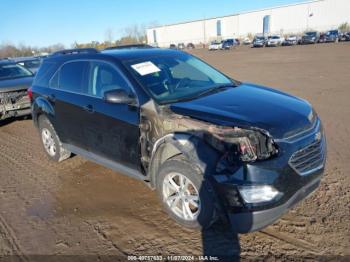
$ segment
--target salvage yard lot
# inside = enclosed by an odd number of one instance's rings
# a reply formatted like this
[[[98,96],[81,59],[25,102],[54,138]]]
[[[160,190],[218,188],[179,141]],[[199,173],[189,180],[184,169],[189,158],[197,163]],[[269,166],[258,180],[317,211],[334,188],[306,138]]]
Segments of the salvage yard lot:
[[[13,254],[23,254],[30,260],[30,255],[48,255],[53,254],[76,255],[116,255],[124,260],[126,255],[201,255],[204,251],[210,253],[212,248],[221,254],[232,254],[237,251],[235,237],[219,228],[215,228],[210,231],[198,232],[183,228],[174,222],[163,212],[154,192],[150,191],[143,183],[117,174],[108,169],[92,163],[77,156],[59,164],[53,163],[47,160],[41,147],[38,135],[30,119],[0,123],[0,255]],[[240,236],[241,254],[242,258],[273,257],[281,259],[323,256],[350,255],[350,160],[350,43],[338,43],[288,47],[255,49],[243,46],[227,51],[210,52],[204,49],[192,50],[193,53],[234,78],[243,81],[247,81],[274,87],[305,99],[312,103],[322,120],[326,131],[328,147],[328,160],[324,179],[318,191],[285,215],[276,223],[260,232]]]

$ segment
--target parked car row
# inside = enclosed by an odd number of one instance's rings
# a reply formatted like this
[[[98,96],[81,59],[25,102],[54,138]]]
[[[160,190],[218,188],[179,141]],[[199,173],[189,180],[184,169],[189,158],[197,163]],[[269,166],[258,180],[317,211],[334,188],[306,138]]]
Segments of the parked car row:
[[[228,50],[235,46],[244,45],[251,45],[254,47],[268,47],[285,46],[289,46],[301,44],[308,44],[323,43],[345,41],[350,41],[350,32],[342,33],[338,30],[330,30],[325,33],[321,33],[316,31],[311,31],[305,32],[302,36],[295,34],[290,35],[286,37],[281,36],[276,34],[267,36],[261,35],[256,35],[253,40],[247,37],[241,41],[237,38],[232,38],[221,40],[214,40],[209,44],[208,49],[209,51],[222,50]],[[188,43],[186,46],[183,42],[178,44],[170,44],[169,49],[177,49],[181,50],[186,49],[194,49],[195,45],[192,43]]]
[[[211,42],[209,46],[209,51],[218,50],[226,50],[230,49],[234,46],[236,46],[240,45],[240,41],[239,39],[235,39],[231,38],[232,39],[227,39],[220,41],[216,41],[216,40]]]
[[[172,44],[170,44],[169,48],[172,49],[177,49],[182,50],[187,48],[188,49],[195,49],[195,45],[193,43],[189,43],[186,45],[183,43],[179,43],[178,45]]]
[[[344,41],[350,41],[350,32],[345,33],[341,33],[337,30],[331,30],[325,33],[320,33],[316,31],[310,31],[306,32],[301,36],[295,35],[291,35],[285,38],[279,35],[274,35],[268,36],[258,35],[254,37],[253,43],[253,47],[261,47],[284,46],[288,46],[300,44],[309,44],[324,43]]]

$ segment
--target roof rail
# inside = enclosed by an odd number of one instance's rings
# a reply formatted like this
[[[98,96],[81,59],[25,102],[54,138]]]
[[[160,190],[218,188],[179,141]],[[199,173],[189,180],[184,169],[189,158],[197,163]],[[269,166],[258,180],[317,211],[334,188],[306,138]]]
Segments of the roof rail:
[[[140,49],[155,48],[151,46],[146,44],[130,44],[128,45],[122,45],[110,47],[105,48],[104,50],[108,50],[121,49]]]
[[[79,48],[75,49],[67,49],[58,51],[51,54],[51,56],[68,55],[76,54],[87,53],[94,54],[100,52],[97,49],[93,48]]]

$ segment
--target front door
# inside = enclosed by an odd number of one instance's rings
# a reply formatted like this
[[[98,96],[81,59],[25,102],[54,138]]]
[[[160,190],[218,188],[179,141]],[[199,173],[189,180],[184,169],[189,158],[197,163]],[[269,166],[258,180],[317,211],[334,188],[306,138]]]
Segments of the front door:
[[[84,135],[89,147],[89,151],[100,156],[137,170],[140,168],[139,137],[139,110],[138,106],[132,106],[125,104],[118,104],[108,103],[102,99],[105,91],[117,89],[124,89],[128,92],[132,92],[129,82],[124,77],[116,66],[107,62],[91,61],[90,67],[88,95],[86,99],[87,105],[91,110],[86,120],[85,118]]]

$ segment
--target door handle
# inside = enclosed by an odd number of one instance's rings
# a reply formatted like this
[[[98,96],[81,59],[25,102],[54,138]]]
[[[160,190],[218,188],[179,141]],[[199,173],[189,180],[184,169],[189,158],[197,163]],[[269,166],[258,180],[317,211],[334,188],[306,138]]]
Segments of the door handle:
[[[93,106],[91,105],[85,105],[87,106],[83,106],[83,109],[88,112],[91,113],[95,112],[94,111]]]

